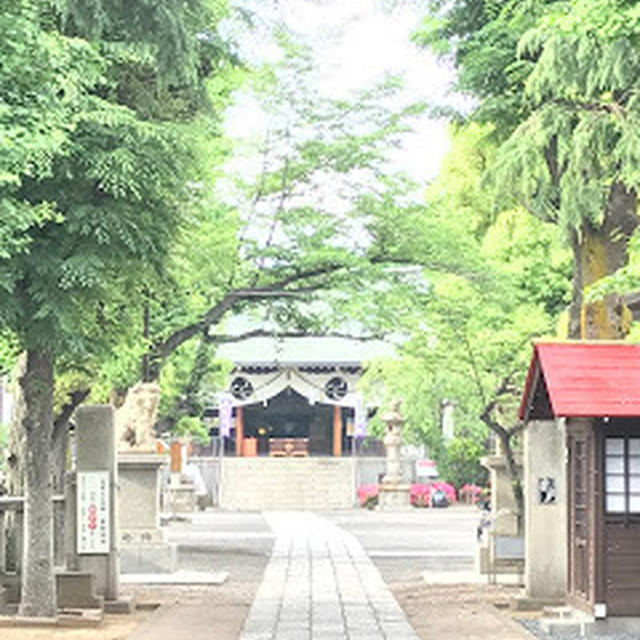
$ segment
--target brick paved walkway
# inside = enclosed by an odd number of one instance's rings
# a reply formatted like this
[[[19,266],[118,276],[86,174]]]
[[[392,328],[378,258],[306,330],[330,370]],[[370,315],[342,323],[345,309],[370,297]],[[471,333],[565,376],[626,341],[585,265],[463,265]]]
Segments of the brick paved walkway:
[[[305,512],[266,512],[264,516],[276,537],[271,557],[243,630],[241,640],[335,640],[339,639],[360,640],[419,640],[400,607],[382,580],[377,570],[356,538],[318,515]]]

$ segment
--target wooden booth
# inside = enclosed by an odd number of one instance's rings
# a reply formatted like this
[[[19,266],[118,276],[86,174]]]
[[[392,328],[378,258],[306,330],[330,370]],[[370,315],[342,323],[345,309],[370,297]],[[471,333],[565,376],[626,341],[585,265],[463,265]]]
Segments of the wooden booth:
[[[621,343],[566,342],[562,343],[539,343],[535,345],[520,412],[527,425],[553,420],[564,428],[566,453],[563,459],[565,477],[559,481],[566,484],[566,524],[566,582],[566,601],[599,617],[640,615],[640,346]],[[534,478],[536,461],[532,462]],[[534,564],[537,559],[527,557]]]

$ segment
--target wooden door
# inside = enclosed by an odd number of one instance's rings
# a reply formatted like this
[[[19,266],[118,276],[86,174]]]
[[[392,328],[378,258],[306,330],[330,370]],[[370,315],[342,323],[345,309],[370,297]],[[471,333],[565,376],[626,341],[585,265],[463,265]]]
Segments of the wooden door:
[[[604,514],[603,549],[603,557],[601,563],[603,574],[603,594],[607,609],[607,615],[620,616],[636,616],[640,614],[640,430],[629,425],[625,428],[616,430],[608,429],[603,425],[602,443],[603,493],[602,509]]]
[[[593,565],[591,559],[594,538],[591,513],[592,479],[593,475],[591,466],[593,439],[587,429],[580,430],[576,429],[568,434],[568,443],[569,464],[568,468],[569,508],[568,555],[568,597],[573,605],[590,610],[594,599]]]

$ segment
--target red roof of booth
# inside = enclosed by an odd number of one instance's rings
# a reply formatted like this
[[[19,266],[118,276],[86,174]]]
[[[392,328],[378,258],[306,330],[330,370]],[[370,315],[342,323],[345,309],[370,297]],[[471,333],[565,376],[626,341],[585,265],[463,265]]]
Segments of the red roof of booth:
[[[542,417],[534,415],[539,408],[545,406],[550,410],[550,417],[640,417],[640,345],[608,342],[556,342],[534,344],[534,350],[521,403],[519,414],[521,419]]]

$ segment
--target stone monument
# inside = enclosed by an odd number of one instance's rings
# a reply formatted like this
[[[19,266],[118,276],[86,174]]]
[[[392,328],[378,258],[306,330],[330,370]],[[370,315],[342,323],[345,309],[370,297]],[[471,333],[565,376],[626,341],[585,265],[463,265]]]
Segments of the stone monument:
[[[381,417],[386,426],[386,433],[383,440],[386,453],[386,471],[379,488],[379,507],[384,510],[410,507],[410,485],[404,481],[402,474],[402,467],[400,453],[400,449],[402,442],[402,429],[403,421],[399,409],[399,402],[395,402],[390,411]]]
[[[119,592],[119,553],[117,495],[118,478],[117,474],[114,417],[113,407],[109,405],[80,406],[75,413],[76,470],[67,474],[67,493],[65,521],[65,570],[57,573],[58,603],[60,607],[85,608],[103,608],[108,612],[131,612],[133,604],[131,598],[123,598]]]
[[[156,419],[160,393],[158,385],[154,383],[140,383],[130,389],[122,407],[117,410],[115,415],[118,455],[119,494],[118,499],[119,523],[119,541],[121,553],[121,568],[123,573],[132,572],[142,573],[174,570],[176,565],[176,547],[167,543],[165,533],[160,527],[160,511],[161,467],[167,462],[166,456],[157,454],[153,429]]]

